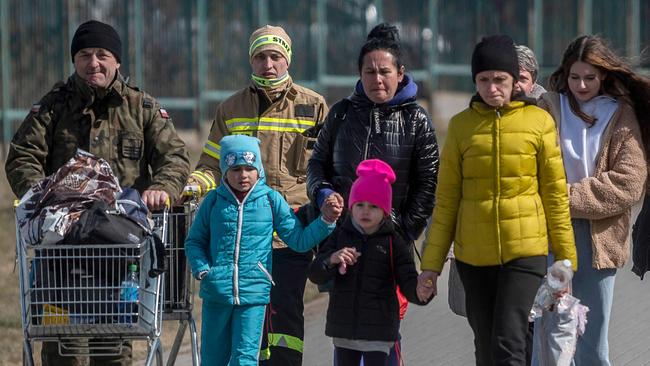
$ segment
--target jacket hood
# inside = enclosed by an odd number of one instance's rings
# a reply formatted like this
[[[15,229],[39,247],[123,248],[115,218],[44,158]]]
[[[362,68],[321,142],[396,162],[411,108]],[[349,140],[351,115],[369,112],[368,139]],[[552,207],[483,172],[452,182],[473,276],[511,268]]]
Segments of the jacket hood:
[[[259,198],[260,196],[264,196],[270,193],[272,190],[265,182],[264,178],[260,178],[251,189],[246,196],[245,202],[249,202]],[[218,186],[215,190],[217,194],[225,199],[235,205],[239,205],[240,203],[237,198],[232,188],[224,181],[223,183]]]
[[[395,96],[391,100],[384,104],[388,106],[395,106],[415,101],[418,89],[417,85],[409,75],[405,73],[403,80],[398,86]],[[370,100],[365,93],[361,80],[358,80],[353,95],[348,99],[363,101],[370,104],[376,104]]]

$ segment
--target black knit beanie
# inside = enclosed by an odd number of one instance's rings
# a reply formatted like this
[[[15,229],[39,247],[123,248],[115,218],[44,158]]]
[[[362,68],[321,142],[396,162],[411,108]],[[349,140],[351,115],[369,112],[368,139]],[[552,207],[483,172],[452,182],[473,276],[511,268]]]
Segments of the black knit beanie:
[[[475,82],[476,75],[481,72],[491,70],[504,71],[512,75],[516,82],[519,76],[519,68],[517,54],[513,40],[509,36],[503,35],[493,35],[484,38],[476,45],[472,55],[471,65],[472,69],[472,80]]]
[[[113,27],[105,23],[94,20],[90,20],[80,25],[77,29],[73,37],[71,44],[71,54],[73,62],[75,54],[82,49],[87,48],[103,48],[111,52],[116,59],[118,63],[121,63],[121,51],[122,45],[120,37]]]

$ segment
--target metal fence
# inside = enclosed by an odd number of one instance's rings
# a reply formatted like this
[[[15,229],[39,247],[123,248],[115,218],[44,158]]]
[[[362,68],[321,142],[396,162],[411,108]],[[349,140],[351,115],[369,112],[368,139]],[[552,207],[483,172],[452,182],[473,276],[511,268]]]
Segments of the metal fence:
[[[384,20],[399,26],[407,68],[419,83],[422,97],[429,97],[434,90],[472,90],[468,64],[473,47],[483,34],[508,33],[518,43],[528,44],[538,55],[544,77],[558,64],[566,44],[579,34],[596,33],[603,35],[621,53],[630,57],[636,67],[649,67],[638,56],[650,43],[650,23],[640,19],[650,19],[650,1],[646,0],[368,0],[186,0],[0,0],[0,80],[1,92],[0,119],[3,124],[3,141],[10,139],[17,124],[24,118],[30,105],[47,92],[56,81],[63,80],[73,72],[69,44],[76,27],[87,19],[97,19],[113,24],[124,41],[122,73],[130,77],[134,84],[156,96],[171,113],[179,127],[191,127],[211,118],[216,103],[249,82],[248,37],[255,28],[264,24],[282,25],[293,40],[293,59],[290,71],[295,80],[322,93],[332,102],[350,92],[357,78],[356,61],[359,49],[371,27]]]

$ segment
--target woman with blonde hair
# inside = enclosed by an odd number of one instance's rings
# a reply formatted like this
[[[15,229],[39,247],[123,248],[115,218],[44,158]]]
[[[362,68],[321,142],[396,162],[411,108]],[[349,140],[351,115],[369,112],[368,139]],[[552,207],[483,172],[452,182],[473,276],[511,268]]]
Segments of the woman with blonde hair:
[[[573,278],[573,294],[590,308],[585,334],[579,340],[573,364],[589,366],[610,365],[608,343],[608,327],[612,306],[616,269],[623,267],[629,258],[629,234],[631,226],[631,207],[642,198],[647,176],[647,167],[642,136],[648,136],[648,117],[650,113],[650,80],[637,74],[597,36],[580,36],[566,48],[560,67],[549,78],[549,92],[543,95],[539,105],[551,113],[556,121],[567,179],[571,215],[580,267]]]

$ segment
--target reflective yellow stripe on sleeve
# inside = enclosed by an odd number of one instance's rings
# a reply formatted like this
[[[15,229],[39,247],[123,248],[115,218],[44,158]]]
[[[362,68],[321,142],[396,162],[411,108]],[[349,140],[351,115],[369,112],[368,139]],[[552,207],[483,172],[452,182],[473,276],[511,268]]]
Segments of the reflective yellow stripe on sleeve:
[[[205,193],[210,190],[216,188],[216,184],[213,178],[201,171],[197,170],[198,171],[193,171],[190,176],[201,183],[205,188]]]
[[[269,347],[266,348],[261,350],[260,353],[259,360],[262,361],[269,360],[271,355],[271,352]]]
[[[220,159],[220,145],[209,140],[204,144],[203,150],[202,150],[205,154],[214,158],[218,160]]]

